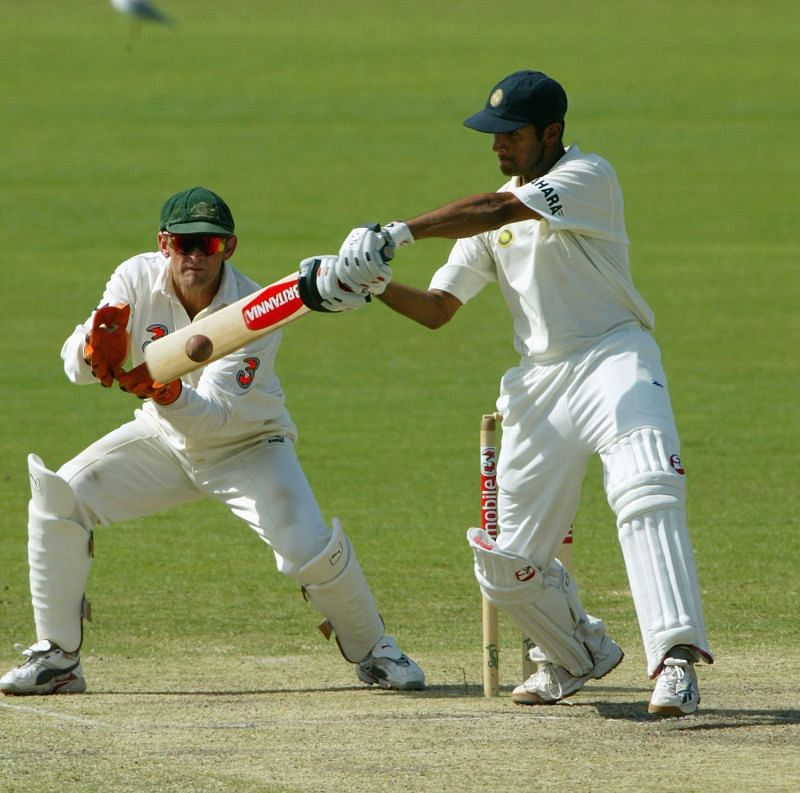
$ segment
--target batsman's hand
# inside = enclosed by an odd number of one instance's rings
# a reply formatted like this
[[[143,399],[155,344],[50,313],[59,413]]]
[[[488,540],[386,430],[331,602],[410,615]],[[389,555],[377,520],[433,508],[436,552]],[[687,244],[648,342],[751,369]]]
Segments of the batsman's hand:
[[[140,400],[149,398],[161,405],[169,405],[176,401],[182,392],[182,383],[180,379],[176,379],[166,384],[155,381],[151,378],[145,364],[141,364],[129,372],[120,369],[117,374],[120,390],[136,395]]]
[[[381,294],[392,280],[392,270],[388,263],[394,256],[396,246],[391,237],[376,224],[355,228],[351,231],[340,248],[338,260],[336,264],[336,277],[354,292],[366,292],[376,295]]]
[[[336,265],[338,257],[334,255],[320,255],[304,259],[299,265],[298,289],[303,303],[312,310],[324,312],[339,312],[357,309],[369,302],[369,294],[358,290],[354,290],[339,281],[336,274]]]
[[[104,305],[95,311],[92,320],[92,327],[86,337],[83,352],[84,360],[90,367],[93,375],[106,388],[111,387],[116,373],[126,360],[130,345],[130,337],[127,331],[127,325],[130,315],[130,306],[126,304]]]

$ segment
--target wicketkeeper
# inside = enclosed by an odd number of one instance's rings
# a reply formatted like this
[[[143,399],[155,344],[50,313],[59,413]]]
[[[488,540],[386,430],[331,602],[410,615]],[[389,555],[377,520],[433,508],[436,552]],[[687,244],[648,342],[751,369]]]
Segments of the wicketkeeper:
[[[143,400],[133,420],[102,437],[54,472],[33,454],[28,459],[32,492],[28,523],[30,582],[37,641],[24,652],[25,662],[0,678],[0,689],[6,694],[82,693],[86,686],[80,660],[83,618],[90,615],[84,593],[93,557],[93,532],[98,527],[151,514],[209,496],[222,502],[272,548],[280,572],[295,579],[325,619],[324,628],[334,633],[344,658],[355,664],[359,680],[388,689],[422,689],[424,673],[384,632],[384,625],[351,543],[336,518],[328,528],[294,451],[295,431],[274,366],[281,333],[264,336],[198,371],[168,383],[153,382],[140,365],[146,345],[258,290],[258,285],[233,267],[229,260],[237,246],[232,213],[221,197],[197,186],[169,197],[161,211],[157,251],[138,255],[122,263],[112,274],[98,308],[66,341],[61,352],[67,377],[76,384],[115,385]]]

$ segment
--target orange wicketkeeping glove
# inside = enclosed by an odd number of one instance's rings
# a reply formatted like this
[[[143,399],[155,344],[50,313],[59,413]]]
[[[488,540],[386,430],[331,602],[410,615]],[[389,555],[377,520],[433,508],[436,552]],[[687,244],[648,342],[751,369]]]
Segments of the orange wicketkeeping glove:
[[[132,394],[141,399],[149,398],[161,405],[170,405],[179,397],[182,390],[182,384],[180,379],[176,379],[166,384],[155,381],[151,378],[145,364],[141,364],[129,372],[122,370],[117,370],[117,378],[121,390]]]
[[[92,327],[86,338],[83,351],[84,359],[91,369],[93,376],[100,381],[103,386],[108,388],[112,385],[116,371],[124,362],[128,355],[130,344],[130,337],[127,331],[127,325],[130,315],[130,306],[126,304],[105,305],[95,311],[92,322]]]

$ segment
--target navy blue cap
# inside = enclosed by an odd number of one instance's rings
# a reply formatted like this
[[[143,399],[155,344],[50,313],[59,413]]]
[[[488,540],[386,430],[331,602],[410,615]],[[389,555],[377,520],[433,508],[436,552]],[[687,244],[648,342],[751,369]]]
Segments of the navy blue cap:
[[[513,73],[502,80],[493,88],[482,110],[463,121],[465,126],[482,132],[493,133],[509,132],[530,124],[563,121],[567,108],[567,98],[563,86],[542,72],[521,70]]]

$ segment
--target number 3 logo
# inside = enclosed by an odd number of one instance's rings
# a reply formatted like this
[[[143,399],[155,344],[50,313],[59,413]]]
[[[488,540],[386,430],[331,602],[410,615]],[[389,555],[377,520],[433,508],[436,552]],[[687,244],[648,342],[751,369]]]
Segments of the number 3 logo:
[[[256,357],[250,357],[245,359],[244,360],[244,369],[239,370],[236,374],[236,380],[239,386],[243,389],[249,388],[253,383],[256,370],[260,367],[260,359]]]
[[[157,324],[152,324],[147,326],[145,330],[151,335],[150,339],[144,341],[142,345],[142,350],[144,350],[151,342],[164,337],[169,334],[169,329],[164,325],[159,323]]]

